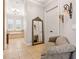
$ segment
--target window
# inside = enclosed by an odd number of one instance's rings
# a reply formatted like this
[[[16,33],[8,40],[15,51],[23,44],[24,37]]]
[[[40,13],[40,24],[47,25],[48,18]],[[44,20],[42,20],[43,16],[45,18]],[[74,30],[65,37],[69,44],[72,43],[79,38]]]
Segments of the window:
[[[23,19],[8,19],[8,31],[22,31],[23,29]]]
[[[14,29],[14,20],[12,19],[8,19],[8,31],[13,31]]]
[[[15,25],[16,30],[23,30],[23,20],[19,19],[17,20],[16,21],[16,27]]]
[[[8,11],[7,9],[8,17],[8,31],[19,31],[23,30],[23,24],[24,18],[23,20],[24,16],[24,6],[23,2],[24,4],[23,0],[20,4],[19,1],[20,0],[11,0],[7,2],[9,3],[8,6]]]

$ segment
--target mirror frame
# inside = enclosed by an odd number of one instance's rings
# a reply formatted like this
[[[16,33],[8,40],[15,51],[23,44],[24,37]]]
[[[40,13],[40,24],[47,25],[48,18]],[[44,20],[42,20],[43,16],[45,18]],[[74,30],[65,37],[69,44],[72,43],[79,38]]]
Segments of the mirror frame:
[[[33,45],[42,44],[44,43],[44,31],[43,24],[43,20],[42,20],[38,17],[36,17],[36,18],[32,20],[32,45]],[[34,28],[33,30],[34,21],[40,21],[42,24],[42,42],[37,43],[35,44],[34,39]]]

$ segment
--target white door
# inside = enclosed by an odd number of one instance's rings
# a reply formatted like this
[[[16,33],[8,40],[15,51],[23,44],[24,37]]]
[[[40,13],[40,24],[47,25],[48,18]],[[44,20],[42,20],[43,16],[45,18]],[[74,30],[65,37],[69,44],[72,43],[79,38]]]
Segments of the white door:
[[[59,34],[59,13],[58,9],[59,11],[58,7],[56,8],[51,10],[47,12],[46,13],[46,26],[47,34],[46,34],[48,37],[49,40],[49,37],[54,36],[60,35]]]

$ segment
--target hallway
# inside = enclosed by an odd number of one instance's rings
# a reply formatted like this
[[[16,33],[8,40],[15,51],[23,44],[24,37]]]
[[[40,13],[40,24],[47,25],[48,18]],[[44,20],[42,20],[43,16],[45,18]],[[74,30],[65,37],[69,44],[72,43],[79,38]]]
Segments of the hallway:
[[[23,38],[21,39],[10,39],[10,42],[8,46],[7,45],[7,49],[4,50],[4,59],[38,59],[36,58],[40,59],[41,58],[41,54],[42,48],[45,46],[42,44],[34,46],[27,46],[24,42]]]

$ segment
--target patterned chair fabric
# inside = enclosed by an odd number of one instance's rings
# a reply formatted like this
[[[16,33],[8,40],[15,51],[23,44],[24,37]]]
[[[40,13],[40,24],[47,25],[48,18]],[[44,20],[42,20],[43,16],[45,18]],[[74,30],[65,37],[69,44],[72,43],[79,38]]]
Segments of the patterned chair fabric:
[[[76,50],[74,45],[70,44],[67,38],[63,36],[55,36],[57,37],[52,37],[50,38],[48,43],[45,44],[45,48],[43,50],[41,54],[41,59],[71,59],[72,55],[72,51],[73,52]]]

